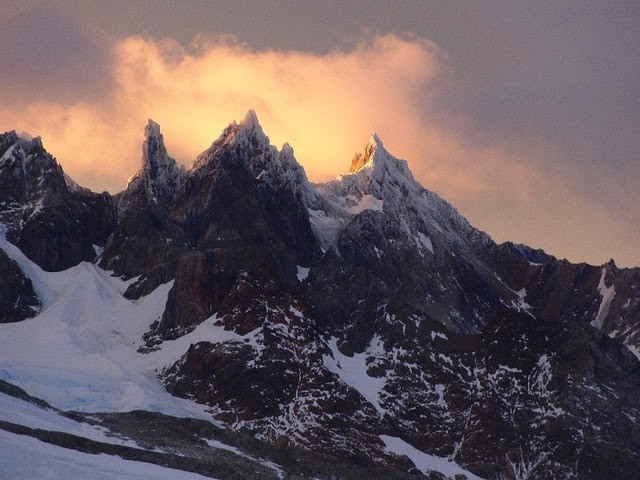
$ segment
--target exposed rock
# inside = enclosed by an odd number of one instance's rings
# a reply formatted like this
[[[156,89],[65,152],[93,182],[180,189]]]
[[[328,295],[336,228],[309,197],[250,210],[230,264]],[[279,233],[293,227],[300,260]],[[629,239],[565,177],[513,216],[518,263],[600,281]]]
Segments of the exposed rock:
[[[96,194],[84,189],[69,188],[64,173],[53,156],[45,151],[39,137],[28,142],[11,132],[0,135],[0,222],[5,226],[7,239],[19,247],[29,258],[47,271],[59,271],[70,267],[84,260],[93,261],[97,258],[96,247],[103,247],[108,236],[115,229],[116,221],[115,207],[109,193]]]
[[[101,266],[133,281],[125,296],[136,299],[173,280],[163,314],[146,335],[146,352],[188,333],[189,347],[159,374],[170,393],[205,404],[214,418],[237,430],[279,446],[295,446],[373,466],[391,466],[415,473],[412,462],[391,452],[384,439],[394,438],[424,452],[451,460],[483,478],[634,478],[640,466],[640,360],[640,269],[619,269],[613,261],[601,267],[571,263],[523,245],[494,243],[488,235],[475,229],[451,205],[416,182],[406,162],[390,155],[376,135],[352,161],[350,173],[326,184],[311,185],[288,144],[279,151],[269,143],[253,111],[241,123],[232,123],[186,172],[167,153],[158,125],[150,121],[145,130],[141,168],[124,192],[115,197],[120,219],[103,252]],[[17,242],[25,230],[31,240],[50,217],[57,226],[55,239],[66,239],[59,231],[88,235],[84,230],[66,228],[48,199],[47,216],[30,226],[31,218],[40,218],[32,198],[55,199],[91,194],[65,180],[55,160],[39,151],[38,143],[24,143],[7,134],[0,139],[0,178],[28,178],[28,189],[8,185],[6,197],[18,207],[0,210]],[[61,264],[49,247],[26,243],[24,248]],[[15,158],[37,158],[34,174],[23,176],[31,161],[16,163]]]
[[[24,274],[16,263],[8,257],[6,253],[0,249],[0,292],[0,323],[14,322],[35,316],[40,309],[41,303],[33,289],[32,283]]]

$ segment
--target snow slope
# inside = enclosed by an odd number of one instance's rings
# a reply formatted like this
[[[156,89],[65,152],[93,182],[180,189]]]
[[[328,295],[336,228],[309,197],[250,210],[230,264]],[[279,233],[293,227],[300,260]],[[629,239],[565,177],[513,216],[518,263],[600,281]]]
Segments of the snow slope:
[[[398,455],[406,455],[422,473],[427,474],[432,470],[439,472],[451,478],[455,478],[456,475],[463,475],[469,480],[482,480],[481,478],[462,468],[455,463],[445,458],[427,454],[413,447],[404,441],[398,438],[385,435],[381,435],[380,438],[385,444],[387,450]]]
[[[84,411],[126,411],[141,409],[177,416],[187,416],[210,419],[201,406],[174,397],[167,393],[157,377],[157,372],[167,365],[162,363],[178,360],[160,352],[144,355],[136,350],[142,343],[141,336],[162,313],[172,283],[162,285],[149,295],[136,301],[127,300],[122,295],[129,282],[113,277],[95,265],[84,262],[62,272],[46,272],[25,257],[19,249],[7,241],[0,232],[0,247],[18,263],[33,285],[43,304],[42,310],[36,317],[18,323],[0,324],[0,378],[21,387],[30,394],[43,399],[58,409]]]
[[[7,480],[20,480],[25,479],[36,480],[53,479],[78,480],[143,480],[147,479],[162,480],[188,480],[211,479],[197,474],[146,463],[128,460],[115,456],[101,454],[97,455],[85,453],[49,444],[31,437],[19,435],[0,430],[0,447],[2,451],[0,458],[0,478]]]

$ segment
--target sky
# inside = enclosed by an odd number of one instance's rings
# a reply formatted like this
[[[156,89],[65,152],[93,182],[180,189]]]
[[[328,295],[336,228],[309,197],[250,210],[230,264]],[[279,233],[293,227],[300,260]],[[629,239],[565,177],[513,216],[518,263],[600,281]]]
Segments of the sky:
[[[416,179],[454,205],[472,224],[497,240],[524,243],[570,261],[601,264],[613,258],[619,266],[640,266],[640,5],[637,1],[409,1],[245,1],[185,0],[178,2],[129,0],[83,1],[0,0],[0,131],[14,130],[41,136],[45,146],[76,181],[97,191],[119,192],[140,166],[143,131],[149,117],[159,123],[170,155],[186,166],[213,142],[229,122],[241,120],[249,109],[255,110],[266,134],[277,148],[288,141],[311,181],[324,181],[347,172],[354,153],[362,150],[372,132],[376,132],[392,155],[407,160]]]

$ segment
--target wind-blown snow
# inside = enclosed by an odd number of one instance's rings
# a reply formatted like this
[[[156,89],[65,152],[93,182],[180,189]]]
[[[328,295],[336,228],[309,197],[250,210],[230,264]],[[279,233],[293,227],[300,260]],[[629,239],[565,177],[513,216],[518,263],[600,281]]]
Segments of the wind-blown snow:
[[[594,326],[601,329],[608,314],[611,303],[616,294],[614,285],[607,287],[605,282],[606,272],[606,267],[603,267],[598,287],[598,290],[602,298],[597,315],[591,323]]]
[[[384,442],[387,450],[398,455],[406,455],[422,473],[427,474],[431,471],[437,471],[450,478],[454,478],[457,475],[465,475],[470,480],[482,480],[481,478],[464,469],[457,464],[445,458],[427,454],[417,449],[399,438],[386,435],[380,435],[380,439]]]
[[[28,436],[23,436],[0,430],[0,478],[11,480],[25,479],[34,480],[56,479],[75,480],[188,480],[211,480],[211,477],[205,477],[197,474],[137,461],[125,460],[119,457],[102,454],[98,455],[86,453],[49,444]]]

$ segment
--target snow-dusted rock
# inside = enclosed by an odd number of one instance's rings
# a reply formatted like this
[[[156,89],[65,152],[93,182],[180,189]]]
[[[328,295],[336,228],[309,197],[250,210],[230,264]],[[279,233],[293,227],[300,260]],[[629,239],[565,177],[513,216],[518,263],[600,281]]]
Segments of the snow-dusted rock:
[[[158,381],[172,394],[201,404],[217,422],[277,445],[292,445],[376,467],[386,466],[438,478],[460,474],[482,478],[579,478],[633,477],[639,468],[640,378],[639,269],[618,269],[613,261],[603,266],[576,265],[523,245],[495,244],[488,235],[475,229],[450,204],[415,181],[406,161],[394,158],[375,134],[352,161],[349,173],[323,185],[309,183],[290,146],[273,147],[252,111],[241,122],[233,124],[184,172],[167,153],[158,125],[150,121],[146,128],[140,170],[116,200],[119,223],[103,249],[94,241],[101,266],[85,263],[53,275],[36,268],[14,245],[2,244],[41,298],[42,310],[28,325],[34,332],[0,325],[11,338],[0,345],[0,375],[12,375],[52,396],[54,382],[33,379],[53,370],[74,386],[85,410],[97,396],[111,406],[115,400],[101,389],[111,381],[126,387],[131,406],[153,409],[170,404]],[[56,161],[41,153],[41,143],[6,134],[0,138],[0,177],[31,178],[28,189],[7,183],[6,193],[31,206],[17,213],[0,205],[0,213],[17,232],[25,218],[42,216],[32,198],[56,198],[55,191],[88,194],[61,175]],[[42,356],[22,347],[30,342],[47,354],[53,341],[65,353],[41,370]],[[81,386],[72,369],[100,384],[100,389]],[[88,358],[101,360],[103,369],[93,378]],[[28,168],[52,174],[23,177]]]

